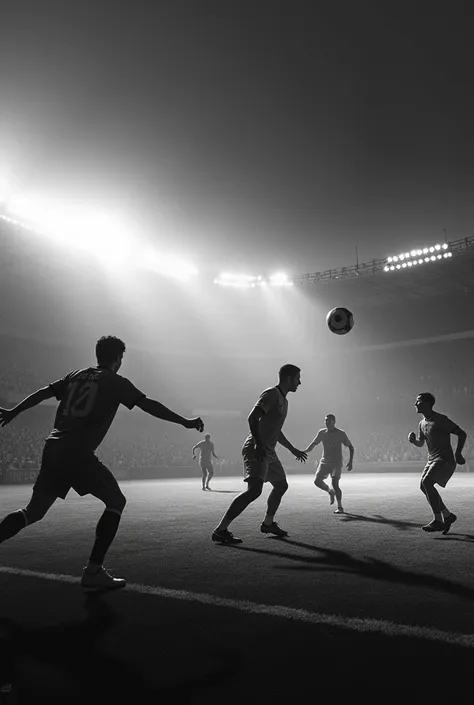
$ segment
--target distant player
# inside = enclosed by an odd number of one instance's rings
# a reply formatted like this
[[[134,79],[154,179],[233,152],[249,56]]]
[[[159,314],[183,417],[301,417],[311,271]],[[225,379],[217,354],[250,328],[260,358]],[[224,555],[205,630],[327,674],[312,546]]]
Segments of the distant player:
[[[461,465],[466,464],[462,452],[467,436],[466,432],[446,416],[434,411],[435,398],[430,392],[425,392],[418,395],[415,401],[416,412],[424,416],[419,423],[418,436],[412,431],[408,437],[409,442],[418,447],[422,447],[426,440],[428,451],[428,459],[421,477],[420,488],[425,495],[433,513],[433,520],[421,528],[427,532],[442,531],[445,535],[458,517],[448,510],[435,486],[437,484],[444,488],[454,472],[457,464]],[[458,437],[456,450],[454,455],[451,444],[451,433]]]
[[[107,433],[120,404],[130,409],[136,406],[152,416],[203,432],[203,421],[199,418],[187,419],[173,412],[157,401],[148,398],[126,378],[116,374],[121,366],[126,344],[112,335],[98,339],[96,346],[97,366],[74,371],[29,396],[12,409],[0,408],[0,426],[6,426],[19,414],[55,396],[59,402],[54,427],[45,442],[40,470],[27,506],[7,515],[0,524],[0,543],[12,537],[27,526],[41,520],[59,496],[64,499],[72,487],[80,496],[91,494],[105,503],[105,509],[97,525],[95,541],[88,564],[84,569],[81,584],[84,589],[94,591],[125,587],[125,580],[113,577],[103,567],[104,557],[115,536],[126,501],[113,474],[96,458],[95,451]]]
[[[205,434],[205,440],[198,443],[192,448],[193,458],[194,460],[196,458],[195,453],[196,449],[200,451],[200,465],[202,473],[202,489],[203,491],[211,489],[209,484],[214,474],[214,470],[212,462],[212,457],[218,460],[219,459],[215,452],[214,444],[210,439],[210,434]]]
[[[266,514],[260,528],[261,533],[270,533],[283,538],[289,534],[279,527],[274,518],[282,498],[288,487],[285,472],[275,450],[276,442],[284,446],[301,462],[305,462],[307,457],[305,452],[298,450],[286,439],[281,430],[287,414],[288,407],[287,392],[295,392],[300,384],[300,368],[287,363],[279,371],[279,384],[263,391],[248,417],[250,432],[242,448],[244,468],[244,480],[247,484],[247,490],[236,497],[212,534],[212,540],[219,543],[232,544],[242,543],[241,539],[233,535],[228,529],[230,523],[244,511],[246,507],[260,496],[265,482],[270,482],[273,488],[268,497]]]
[[[339,484],[342,472],[343,459],[342,452],[342,445],[346,446],[349,450],[350,456],[346,467],[349,472],[353,467],[354,448],[345,431],[335,427],[336,417],[332,414],[328,414],[325,418],[325,422],[326,428],[320,429],[317,435],[312,442],[304,451],[309,454],[317,444],[322,443],[323,447],[323,453],[318,466],[314,481],[316,486],[329,494],[330,504],[333,505],[336,497],[337,503],[337,508],[334,513],[339,514],[344,513],[342,502],[342,491]],[[324,480],[331,475],[332,487],[331,489]]]

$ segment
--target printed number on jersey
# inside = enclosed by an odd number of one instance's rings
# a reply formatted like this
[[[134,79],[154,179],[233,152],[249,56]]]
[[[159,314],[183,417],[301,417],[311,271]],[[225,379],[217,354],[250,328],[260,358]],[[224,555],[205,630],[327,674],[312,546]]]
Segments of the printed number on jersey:
[[[94,381],[89,381],[84,383],[78,382],[73,382],[68,385],[67,395],[63,411],[63,416],[70,416],[74,418],[82,418],[87,416],[92,410],[96,397],[98,389],[98,383]]]

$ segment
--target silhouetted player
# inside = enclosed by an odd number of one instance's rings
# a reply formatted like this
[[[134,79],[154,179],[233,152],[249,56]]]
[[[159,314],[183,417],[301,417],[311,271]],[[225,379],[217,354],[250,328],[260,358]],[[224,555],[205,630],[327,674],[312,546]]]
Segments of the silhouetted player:
[[[431,393],[425,392],[418,395],[415,402],[415,408],[423,417],[419,423],[418,438],[413,431],[408,436],[409,443],[421,448],[426,440],[428,451],[428,460],[421,477],[420,488],[425,495],[432,510],[434,518],[431,522],[421,528],[425,531],[429,532],[442,531],[445,535],[458,517],[447,509],[434,485],[445,487],[455,470],[456,463],[461,465],[466,464],[462,452],[467,436],[466,432],[446,416],[432,410],[436,399]],[[455,434],[458,438],[455,454],[452,449],[450,435]]]
[[[211,489],[209,483],[214,474],[214,470],[212,462],[212,456],[217,459],[219,459],[215,452],[214,444],[210,439],[210,434],[205,434],[205,440],[198,443],[192,448],[193,458],[195,460],[195,452],[198,448],[200,452],[200,465],[202,473],[202,489],[203,491]]]
[[[12,409],[0,409],[0,426],[5,426],[19,414],[54,396],[59,402],[54,427],[45,442],[40,470],[28,505],[6,516],[0,524],[0,543],[12,537],[25,527],[42,519],[58,497],[65,499],[71,487],[80,495],[92,494],[105,504],[105,509],[97,525],[95,541],[88,564],[84,569],[81,582],[83,589],[92,591],[125,587],[125,580],[112,577],[102,565],[106,553],[115,536],[126,501],[113,474],[99,461],[94,452],[105,436],[121,403],[131,410],[135,405],[150,415],[203,432],[203,421],[199,418],[187,419],[173,412],[157,401],[148,398],[127,379],[117,374],[122,362],[125,344],[113,335],[98,339],[96,346],[97,366],[74,371],[29,396]]]
[[[300,384],[300,369],[294,365],[286,364],[279,370],[279,384],[263,391],[248,418],[250,433],[243,446],[242,451],[244,466],[244,479],[247,483],[247,490],[236,497],[212,534],[212,540],[221,543],[234,544],[243,542],[227,529],[231,522],[244,511],[247,506],[261,495],[264,483],[269,481],[273,488],[268,498],[266,515],[260,527],[261,533],[270,533],[280,537],[288,536],[288,532],[282,530],[274,520],[275,515],[284,494],[288,488],[284,469],[275,451],[276,442],[284,446],[301,462],[305,462],[307,457],[306,453],[296,449],[286,438],[281,431],[287,414],[288,407],[287,392],[295,392]]]
[[[342,472],[343,459],[342,454],[342,445],[349,448],[350,457],[346,467],[348,471],[351,471],[353,466],[354,448],[345,431],[335,427],[336,417],[332,414],[328,414],[325,418],[325,422],[326,428],[319,430],[317,435],[311,443],[304,451],[308,454],[317,444],[322,443],[323,447],[323,453],[318,466],[314,481],[316,486],[329,494],[331,506],[337,499],[337,508],[334,513],[339,514],[344,513],[342,502],[342,490],[340,489],[339,482]],[[324,481],[330,474],[333,487],[331,489]]]

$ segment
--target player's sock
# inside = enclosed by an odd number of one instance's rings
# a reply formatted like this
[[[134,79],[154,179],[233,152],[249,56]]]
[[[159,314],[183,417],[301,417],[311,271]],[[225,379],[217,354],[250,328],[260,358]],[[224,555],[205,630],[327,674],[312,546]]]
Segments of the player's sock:
[[[262,523],[268,526],[272,524],[274,520],[274,515],[270,515],[267,513]]]
[[[227,529],[231,522],[225,519],[222,519],[220,523],[216,526],[215,531],[223,531]]]
[[[444,520],[451,516],[451,511],[446,508],[444,508],[441,513]]]
[[[433,512],[434,516],[434,521],[438,522],[442,522],[443,520],[442,516],[442,512]]]
[[[28,518],[26,510],[21,509],[7,515],[0,524],[0,543],[12,537],[28,525]]]
[[[118,510],[106,508],[99,521],[96,528],[96,539],[91,553],[89,562],[93,564],[101,566],[104,560],[106,553],[116,534],[121,518],[121,514]]]
[[[93,563],[90,559],[87,566],[86,565],[86,570],[90,573],[94,574],[98,572],[101,568],[103,566]]]

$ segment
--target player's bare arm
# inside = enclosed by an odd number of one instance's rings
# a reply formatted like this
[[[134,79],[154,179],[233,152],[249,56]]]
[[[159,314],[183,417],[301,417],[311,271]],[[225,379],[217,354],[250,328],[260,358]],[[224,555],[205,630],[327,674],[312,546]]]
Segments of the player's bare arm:
[[[39,389],[35,392],[27,397],[12,409],[8,409],[0,408],[0,426],[5,426],[11,422],[16,416],[25,411],[36,406],[46,400],[55,396],[51,386],[47,386]]]
[[[282,446],[286,448],[296,457],[299,462],[305,462],[307,458],[307,452],[296,449],[291,443],[284,435],[280,430],[279,438],[278,436],[278,441]]]
[[[349,443],[348,447],[350,455],[349,460],[346,467],[348,471],[351,471],[353,467],[353,462],[354,454],[355,450],[353,445]]]
[[[140,408],[145,412],[156,418],[160,419],[181,425],[188,429],[195,429],[201,432],[204,430],[204,424],[201,418],[198,417],[190,419],[184,417],[172,411],[157,401],[143,396],[135,405]]]
[[[462,454],[463,449],[467,438],[467,433],[463,429],[459,428],[452,433],[458,437],[457,446],[455,452],[455,458],[457,464],[462,465],[466,462]]]
[[[195,459],[196,457],[195,452],[198,446],[198,445],[197,443],[194,447],[193,445],[192,452],[192,458]]]
[[[260,435],[259,426],[259,422],[264,414],[264,410],[257,406],[255,406],[250,413],[248,417],[248,420],[250,431],[254,440],[255,446],[256,455],[259,460],[263,460],[265,458],[266,454],[265,450],[262,445]]]
[[[308,453],[312,451],[316,445],[317,445],[321,442],[321,438],[319,432],[318,434],[310,444],[304,451],[306,453]]]
[[[415,432],[411,432],[408,437],[409,442],[417,447],[422,447],[424,444],[425,440],[424,436],[420,435],[421,436],[417,438]]]

